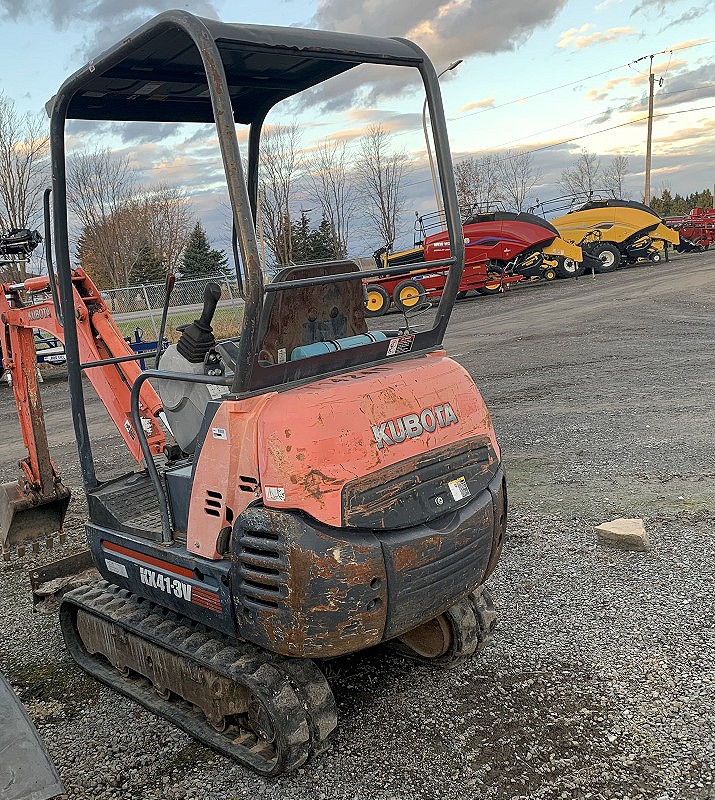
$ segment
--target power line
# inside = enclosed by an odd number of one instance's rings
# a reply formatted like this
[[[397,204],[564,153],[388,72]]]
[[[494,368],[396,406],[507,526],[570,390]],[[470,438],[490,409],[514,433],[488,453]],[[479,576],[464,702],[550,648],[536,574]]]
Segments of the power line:
[[[622,123],[585,134],[527,150],[521,151],[527,153],[534,153],[546,150],[586,138],[641,122],[647,121],[648,117],[646,116],[637,119]],[[711,109],[715,108],[715,105],[706,106],[659,114],[655,114],[653,118],[667,117],[685,113]],[[405,184],[405,188],[427,182],[431,179],[422,179],[409,184]],[[507,160],[504,157],[496,160],[499,161]],[[498,147],[504,146],[500,144]]]
[[[499,105],[486,107],[480,110],[447,118],[450,122],[468,118],[485,112],[499,109],[537,97],[590,80],[615,71],[623,69],[650,57],[654,55],[669,53],[678,52],[695,47],[711,44],[712,40],[694,43],[685,47],[674,49],[667,49],[651,54],[646,55],[621,65],[566,83],[528,95],[523,96]]]

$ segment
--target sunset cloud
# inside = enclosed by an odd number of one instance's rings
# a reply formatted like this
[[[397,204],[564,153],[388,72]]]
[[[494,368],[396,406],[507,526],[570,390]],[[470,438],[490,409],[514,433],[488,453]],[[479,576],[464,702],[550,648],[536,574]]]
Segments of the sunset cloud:
[[[494,106],[494,98],[490,97],[482,100],[477,101],[473,101],[466,104],[459,109],[459,113],[465,113],[472,110],[488,108]]]
[[[586,23],[578,28],[571,28],[563,32],[556,46],[563,49],[570,47],[577,50],[583,49],[595,45],[611,42],[629,36],[637,35],[636,29],[629,27],[612,27],[603,32],[597,32],[589,33],[594,27],[591,23]]]

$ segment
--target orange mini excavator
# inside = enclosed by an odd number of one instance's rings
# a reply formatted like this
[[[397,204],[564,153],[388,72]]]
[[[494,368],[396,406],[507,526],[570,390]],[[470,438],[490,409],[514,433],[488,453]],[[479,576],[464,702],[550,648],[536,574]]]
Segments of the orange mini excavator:
[[[392,641],[406,655],[445,668],[478,652],[489,640],[495,616],[484,583],[498,562],[506,521],[506,490],[497,441],[486,406],[467,371],[446,356],[442,343],[463,270],[464,249],[442,105],[435,70],[423,51],[409,41],[308,30],[228,24],[173,10],[160,15],[67,79],[51,103],[53,238],[59,293],[50,300],[62,317],[73,418],[89,511],[87,534],[93,560],[104,580],[65,593],[60,610],[61,629],[74,659],[92,675],[260,774],[271,775],[297,767],[325,747],[337,723],[335,701],[320,666],[322,660]],[[362,278],[403,269],[389,265],[365,272],[350,260],[289,267],[264,286],[255,232],[260,138],[265,116],[274,105],[364,64],[412,69],[426,90],[449,235],[450,254],[437,264],[449,269],[444,290],[426,330],[370,331],[365,320]],[[219,287],[208,285],[201,315],[163,355],[158,367],[140,373],[130,355],[116,352],[100,298],[69,263],[64,144],[66,119],[215,123],[235,226],[237,277],[246,290],[241,336],[216,342],[211,323]],[[140,460],[136,470],[105,482],[96,475],[83,398],[82,371],[115,376],[119,405],[129,394],[129,408],[111,413]],[[42,325],[43,318],[18,300],[9,325]],[[235,124],[249,125],[247,171],[244,177]],[[161,408],[174,437],[165,448],[159,430]],[[99,329],[100,339],[84,336],[84,325]],[[101,352],[85,349],[91,339]]]

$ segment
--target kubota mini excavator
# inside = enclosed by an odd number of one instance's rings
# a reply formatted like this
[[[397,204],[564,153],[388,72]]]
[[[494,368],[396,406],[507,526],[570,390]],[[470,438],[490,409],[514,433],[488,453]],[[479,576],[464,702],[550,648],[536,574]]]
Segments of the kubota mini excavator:
[[[67,79],[51,102],[54,248],[59,296],[50,277],[50,303],[62,319],[73,418],[89,511],[87,534],[93,560],[105,580],[65,593],[59,613],[63,634],[73,656],[86,671],[259,774],[272,775],[297,767],[325,747],[338,719],[330,687],[318,666],[321,660],[391,641],[407,655],[438,666],[450,666],[478,652],[489,639],[495,615],[484,583],[498,562],[506,521],[506,487],[496,438],[486,406],[468,373],[445,354],[442,342],[463,271],[464,249],[442,105],[435,70],[423,51],[409,41],[308,30],[227,24],[174,10],[163,13]],[[350,260],[287,268],[264,286],[255,232],[260,136],[266,114],[275,104],[363,64],[413,69],[426,88],[451,250],[436,266],[449,268],[445,286],[429,330],[367,331],[361,273]],[[210,326],[219,287],[208,287],[202,314],[163,355],[158,368],[140,373],[131,356],[115,352],[100,297],[70,265],[64,151],[66,119],[209,122],[216,126],[236,232],[237,279],[246,287],[241,338],[216,343]],[[96,475],[83,398],[82,371],[114,378],[120,407],[129,393],[129,417],[113,408],[129,446],[142,460],[137,470],[105,482]],[[44,305],[24,306],[18,295],[7,323],[12,327],[42,322]],[[250,125],[246,179],[237,144],[236,123]],[[165,411],[175,441],[163,448],[157,416]],[[388,265],[369,274],[390,275],[397,269]],[[158,464],[154,457],[163,449],[168,460]],[[84,335],[93,324],[100,340]],[[87,350],[90,337],[100,352]]]

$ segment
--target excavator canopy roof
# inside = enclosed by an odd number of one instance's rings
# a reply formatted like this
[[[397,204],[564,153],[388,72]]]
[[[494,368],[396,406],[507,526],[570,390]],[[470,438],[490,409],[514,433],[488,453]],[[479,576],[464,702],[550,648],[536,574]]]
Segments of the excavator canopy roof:
[[[261,118],[276,103],[364,63],[416,66],[423,61],[422,52],[408,41],[314,30],[225,23],[207,19],[170,11],[158,16],[80,70],[66,82],[74,91],[66,118],[102,120],[184,122],[214,122],[206,75],[200,52],[183,23],[194,27],[203,25],[217,45],[226,74],[235,122],[246,124]]]

